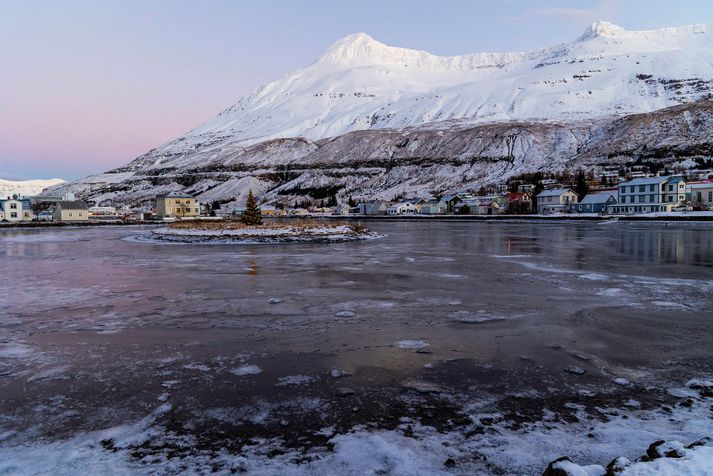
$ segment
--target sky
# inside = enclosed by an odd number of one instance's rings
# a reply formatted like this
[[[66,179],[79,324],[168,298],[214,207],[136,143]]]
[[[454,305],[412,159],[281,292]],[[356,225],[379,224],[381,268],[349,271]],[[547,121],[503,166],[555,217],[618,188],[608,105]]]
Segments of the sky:
[[[525,0],[480,1],[476,0],[215,0],[209,1],[161,0],[0,0],[0,179],[64,178],[73,179],[115,168],[201,124],[259,86],[315,61],[330,44],[351,33],[363,32],[388,45],[424,50],[441,56],[481,52],[528,51],[574,40],[595,20],[609,20],[628,29],[644,29],[700,23],[713,23],[713,6],[709,0],[580,0],[569,1]]]

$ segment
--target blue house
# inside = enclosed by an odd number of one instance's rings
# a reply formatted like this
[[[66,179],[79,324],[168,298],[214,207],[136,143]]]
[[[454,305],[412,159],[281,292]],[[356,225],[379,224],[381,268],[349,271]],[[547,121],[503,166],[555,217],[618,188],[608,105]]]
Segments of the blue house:
[[[576,211],[579,213],[605,213],[608,211],[608,207],[617,203],[616,192],[610,191],[604,191],[600,192],[587,194],[581,201],[576,204]]]

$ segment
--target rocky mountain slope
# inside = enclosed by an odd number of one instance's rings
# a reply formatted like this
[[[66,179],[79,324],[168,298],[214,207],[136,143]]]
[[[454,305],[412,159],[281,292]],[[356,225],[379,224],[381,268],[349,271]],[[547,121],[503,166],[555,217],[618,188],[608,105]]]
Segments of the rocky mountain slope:
[[[683,161],[710,154],[710,97],[713,90],[713,29],[707,25],[634,32],[599,21],[574,42],[531,53],[487,54],[441,57],[424,52],[386,46],[361,33],[338,41],[314,64],[258,89],[203,125],[109,173],[85,179],[64,187],[101,203],[144,201],[163,191],[179,189],[198,194],[202,201],[241,202],[250,187],[268,200],[292,203],[308,198],[318,200],[329,195],[390,198],[401,193],[438,193],[498,182],[518,173],[650,158]]]

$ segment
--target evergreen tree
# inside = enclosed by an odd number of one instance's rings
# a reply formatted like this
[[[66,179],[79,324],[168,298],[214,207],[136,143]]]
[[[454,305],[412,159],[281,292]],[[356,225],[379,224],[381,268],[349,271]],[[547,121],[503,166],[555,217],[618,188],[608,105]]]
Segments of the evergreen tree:
[[[584,197],[589,193],[589,189],[584,171],[580,169],[576,177],[574,191],[578,196],[580,201]]]
[[[241,220],[243,224],[250,226],[260,225],[262,224],[261,213],[260,209],[257,204],[253,195],[252,191],[250,189],[246,202],[246,208],[242,215]]]

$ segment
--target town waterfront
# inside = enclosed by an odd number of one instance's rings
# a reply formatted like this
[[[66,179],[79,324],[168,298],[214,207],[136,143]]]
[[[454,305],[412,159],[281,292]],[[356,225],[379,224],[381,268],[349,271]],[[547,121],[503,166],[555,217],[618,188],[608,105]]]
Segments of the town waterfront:
[[[188,469],[310,471],[346,449],[377,455],[370,463],[344,457],[351,470],[392,469],[408,456],[399,448],[412,446],[422,472],[480,467],[504,474],[531,474],[562,454],[580,455],[580,461],[604,464],[621,453],[635,458],[654,439],[692,439],[713,427],[710,399],[693,398],[685,384],[713,371],[713,223],[620,222],[534,223],[369,220],[368,227],[386,236],[366,242],[327,244],[245,245],[197,245],[154,243],[144,238],[154,227],[103,227],[0,230],[0,386],[0,472],[62,463],[148,470],[167,463]],[[382,441],[400,441],[393,449]],[[129,424],[131,437],[121,436]]]

